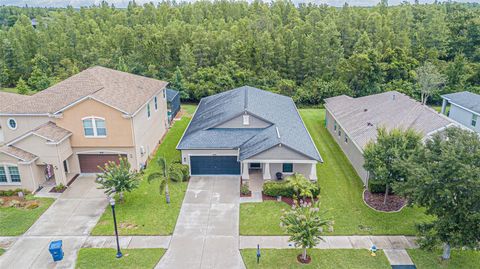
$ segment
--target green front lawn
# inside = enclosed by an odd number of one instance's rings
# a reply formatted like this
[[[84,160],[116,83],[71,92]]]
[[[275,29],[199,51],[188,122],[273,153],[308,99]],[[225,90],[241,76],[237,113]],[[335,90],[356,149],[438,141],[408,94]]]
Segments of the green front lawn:
[[[194,116],[193,115],[195,111],[197,106],[196,104],[192,104],[188,103],[189,104],[181,104],[181,109],[185,110],[190,116]]]
[[[119,233],[122,235],[168,235],[173,233],[173,232],[187,186],[187,182],[178,183],[170,182],[169,186],[171,201],[170,205],[165,203],[165,194],[159,195],[159,181],[149,184],[144,178],[138,188],[132,192],[125,194],[125,203],[117,203],[116,210],[117,220],[119,224]],[[175,149],[177,144],[187,125],[190,119],[189,117],[184,117],[180,120],[175,122],[173,126],[168,132],[166,136],[155,155],[155,159],[163,155],[168,161],[180,160],[180,152]],[[111,211],[108,207],[91,233],[94,235],[113,235],[112,216]],[[155,160],[150,161],[145,174],[155,171],[158,167]]]
[[[31,199],[39,201],[39,206],[33,209],[29,209],[9,207],[0,207],[0,236],[15,236],[20,235],[26,232],[35,221],[47,210],[49,206],[53,203],[54,199],[46,198],[35,198],[29,195],[26,199],[33,200]]]
[[[325,109],[300,109],[301,115],[325,163],[317,165],[318,182],[321,187],[321,200],[324,209],[328,209],[334,222],[334,232],[330,234],[341,235],[383,234],[388,235],[400,234],[411,235],[415,234],[414,223],[429,219],[422,210],[415,208],[404,208],[400,213],[383,213],[375,211],[366,206],[362,199],[363,184],[348,160],[324,126]],[[240,235],[279,235],[283,232],[278,227],[280,222],[279,217],[282,206],[271,203],[256,204],[241,204],[240,211]]]
[[[241,250],[241,254],[247,268],[261,268],[265,269],[269,268],[273,269],[284,268],[307,268],[338,269],[343,268],[347,269],[366,268],[372,269],[379,268],[391,268],[387,259],[382,251],[378,251],[376,257],[371,257],[369,250],[352,250],[348,249],[340,250],[314,249],[308,250],[308,254],[312,257],[312,262],[307,265],[300,264],[297,260],[297,255],[301,253],[301,249],[262,249],[261,254],[260,263],[257,265],[256,256],[256,249],[247,249]]]
[[[451,256],[450,260],[446,261],[441,260],[442,251],[439,250],[431,252],[423,250],[417,249],[409,249],[407,251],[414,263],[418,269],[454,268],[479,268],[480,256],[480,251],[464,250],[452,250]]]
[[[138,269],[142,268],[149,269],[154,268],[165,252],[165,249],[130,249],[122,250],[123,256],[122,258],[115,258],[116,250],[107,248],[102,249],[84,248],[80,249],[76,264],[76,268],[94,269],[95,268],[114,268],[118,269],[125,268],[134,268]]]

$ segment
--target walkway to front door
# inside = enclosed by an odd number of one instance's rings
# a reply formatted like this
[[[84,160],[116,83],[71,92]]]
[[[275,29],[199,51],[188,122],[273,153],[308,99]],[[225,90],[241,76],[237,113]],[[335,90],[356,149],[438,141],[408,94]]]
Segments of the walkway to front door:
[[[191,178],[169,248],[159,263],[156,268],[233,268],[245,268],[244,264],[239,251],[239,188],[240,180],[239,176],[200,176]]]

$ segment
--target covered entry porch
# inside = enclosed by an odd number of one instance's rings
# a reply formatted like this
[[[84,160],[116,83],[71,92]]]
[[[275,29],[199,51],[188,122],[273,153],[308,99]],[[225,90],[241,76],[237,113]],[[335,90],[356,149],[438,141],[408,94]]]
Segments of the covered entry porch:
[[[241,162],[242,171],[241,175],[243,181],[248,181],[253,177],[257,179],[261,177],[262,181],[275,179],[277,178],[276,174],[281,173],[283,177],[296,173],[300,173],[309,179],[313,181],[317,181],[317,174],[316,167],[317,161],[309,160],[245,160]]]

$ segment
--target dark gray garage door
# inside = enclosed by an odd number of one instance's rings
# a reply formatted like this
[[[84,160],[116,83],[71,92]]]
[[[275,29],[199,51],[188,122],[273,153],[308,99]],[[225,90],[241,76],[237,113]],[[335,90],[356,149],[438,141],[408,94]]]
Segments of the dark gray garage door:
[[[191,172],[192,175],[240,175],[240,164],[237,160],[237,156],[190,156]]]

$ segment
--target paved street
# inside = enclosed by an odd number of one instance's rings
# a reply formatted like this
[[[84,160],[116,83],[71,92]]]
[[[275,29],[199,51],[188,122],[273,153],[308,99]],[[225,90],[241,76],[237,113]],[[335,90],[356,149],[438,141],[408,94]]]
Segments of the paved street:
[[[51,206],[24,235],[18,238],[4,255],[0,256],[0,268],[72,268],[74,267],[78,251],[82,246],[87,238],[90,231],[94,227],[104,210],[107,204],[107,200],[102,190],[97,189],[97,185],[94,181],[96,176],[80,176]],[[49,243],[54,240],[63,240],[63,247],[65,255],[64,260],[58,263],[54,263],[48,250]]]
[[[174,269],[183,268],[245,268],[238,249],[239,201],[239,190],[240,178],[232,176],[222,177],[192,177],[189,184],[169,248],[159,263],[156,268],[170,268]]]

